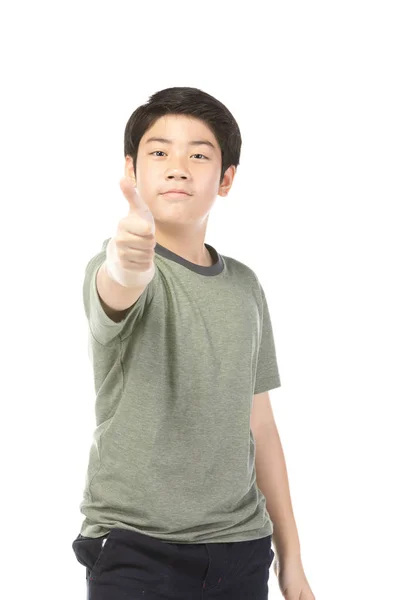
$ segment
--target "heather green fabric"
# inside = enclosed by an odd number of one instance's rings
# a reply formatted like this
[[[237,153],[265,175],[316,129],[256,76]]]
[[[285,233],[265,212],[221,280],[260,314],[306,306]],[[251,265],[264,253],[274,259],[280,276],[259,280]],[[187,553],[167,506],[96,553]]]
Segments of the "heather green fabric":
[[[79,508],[84,516],[80,534],[90,537],[105,536],[113,527],[126,528],[173,543],[196,543],[245,541],[265,537],[273,532],[273,524],[266,509],[265,497],[257,486],[255,466],[255,441],[249,424],[253,395],[281,386],[273,334],[265,293],[255,273],[240,261],[219,254],[211,245],[205,244],[215,261],[211,267],[204,267],[191,263],[157,243],[155,251],[156,275],[122,322],[115,323],[103,311],[96,288],[96,274],[106,257],[106,239],[100,252],[87,264],[83,286],[84,306],[88,322],[89,346],[94,375],[96,426],[90,451],[83,498]]]

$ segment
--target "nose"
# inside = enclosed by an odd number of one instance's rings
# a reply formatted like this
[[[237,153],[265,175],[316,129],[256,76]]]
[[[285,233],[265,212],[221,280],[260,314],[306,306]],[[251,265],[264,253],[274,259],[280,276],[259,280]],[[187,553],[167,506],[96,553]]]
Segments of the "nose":
[[[181,179],[185,180],[189,178],[184,174],[180,173],[175,173],[173,174],[169,174],[167,175],[167,179]]]
[[[166,173],[166,177],[169,179],[186,179],[190,178],[190,175],[186,167],[182,164],[178,166],[173,168],[171,167],[167,169]]]
[[[173,169],[168,171],[167,175],[167,179],[188,179],[188,175],[184,169]]]

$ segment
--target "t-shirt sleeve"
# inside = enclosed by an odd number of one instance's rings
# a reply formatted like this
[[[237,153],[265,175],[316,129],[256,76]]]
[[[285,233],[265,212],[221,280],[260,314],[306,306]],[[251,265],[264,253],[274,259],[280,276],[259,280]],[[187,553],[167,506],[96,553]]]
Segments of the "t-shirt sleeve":
[[[122,321],[115,322],[104,312],[97,289],[96,277],[99,269],[106,259],[106,250],[105,250],[108,240],[103,245],[103,250],[93,257],[86,266],[83,287],[83,296],[84,308],[90,331],[95,340],[102,345],[106,345],[114,341],[118,336],[127,337],[142,318],[145,311],[153,298],[158,281],[159,275],[157,265],[155,271],[155,275],[135,304],[132,305]]]
[[[262,312],[261,335],[258,357],[254,394],[261,393],[281,386],[280,376],[277,361],[275,345],[273,332],[270,315],[266,298],[265,293],[260,283],[259,285],[262,301]]]

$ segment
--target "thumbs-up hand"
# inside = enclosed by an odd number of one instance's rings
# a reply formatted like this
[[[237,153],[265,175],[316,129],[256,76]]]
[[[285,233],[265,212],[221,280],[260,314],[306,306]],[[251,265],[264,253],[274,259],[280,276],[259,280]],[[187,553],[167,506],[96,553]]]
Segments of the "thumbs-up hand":
[[[154,259],[156,242],[155,235],[155,225],[153,216],[149,208],[142,198],[131,180],[127,177],[123,177],[120,181],[120,187],[129,205],[129,213],[119,221],[116,234],[108,243],[106,251],[106,269],[110,277],[122,286],[137,288],[145,286],[151,281],[155,273]]]

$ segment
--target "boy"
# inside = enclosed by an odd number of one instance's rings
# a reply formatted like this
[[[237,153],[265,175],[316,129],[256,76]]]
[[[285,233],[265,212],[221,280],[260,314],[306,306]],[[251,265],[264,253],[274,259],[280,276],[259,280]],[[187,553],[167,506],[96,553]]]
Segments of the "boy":
[[[217,196],[228,196],[240,159],[241,137],[237,123],[224,104],[199,89],[186,87],[163,89],[134,111],[125,128],[125,176],[119,184],[129,204],[129,214],[120,221],[114,237],[104,242],[102,250],[87,264],[83,289],[85,312],[88,319],[96,393],[96,423],[81,511],[86,516],[73,546],[78,561],[85,565],[89,599],[99,600],[180,598],[184,600],[216,597],[223,599],[267,598],[269,570],[275,554],[271,545],[273,529],[282,592],[304,600],[313,600],[301,565],[300,552],[281,456],[278,451],[268,391],[281,386],[272,329],[265,293],[255,273],[248,266],[221,254],[204,242],[209,213]]]

